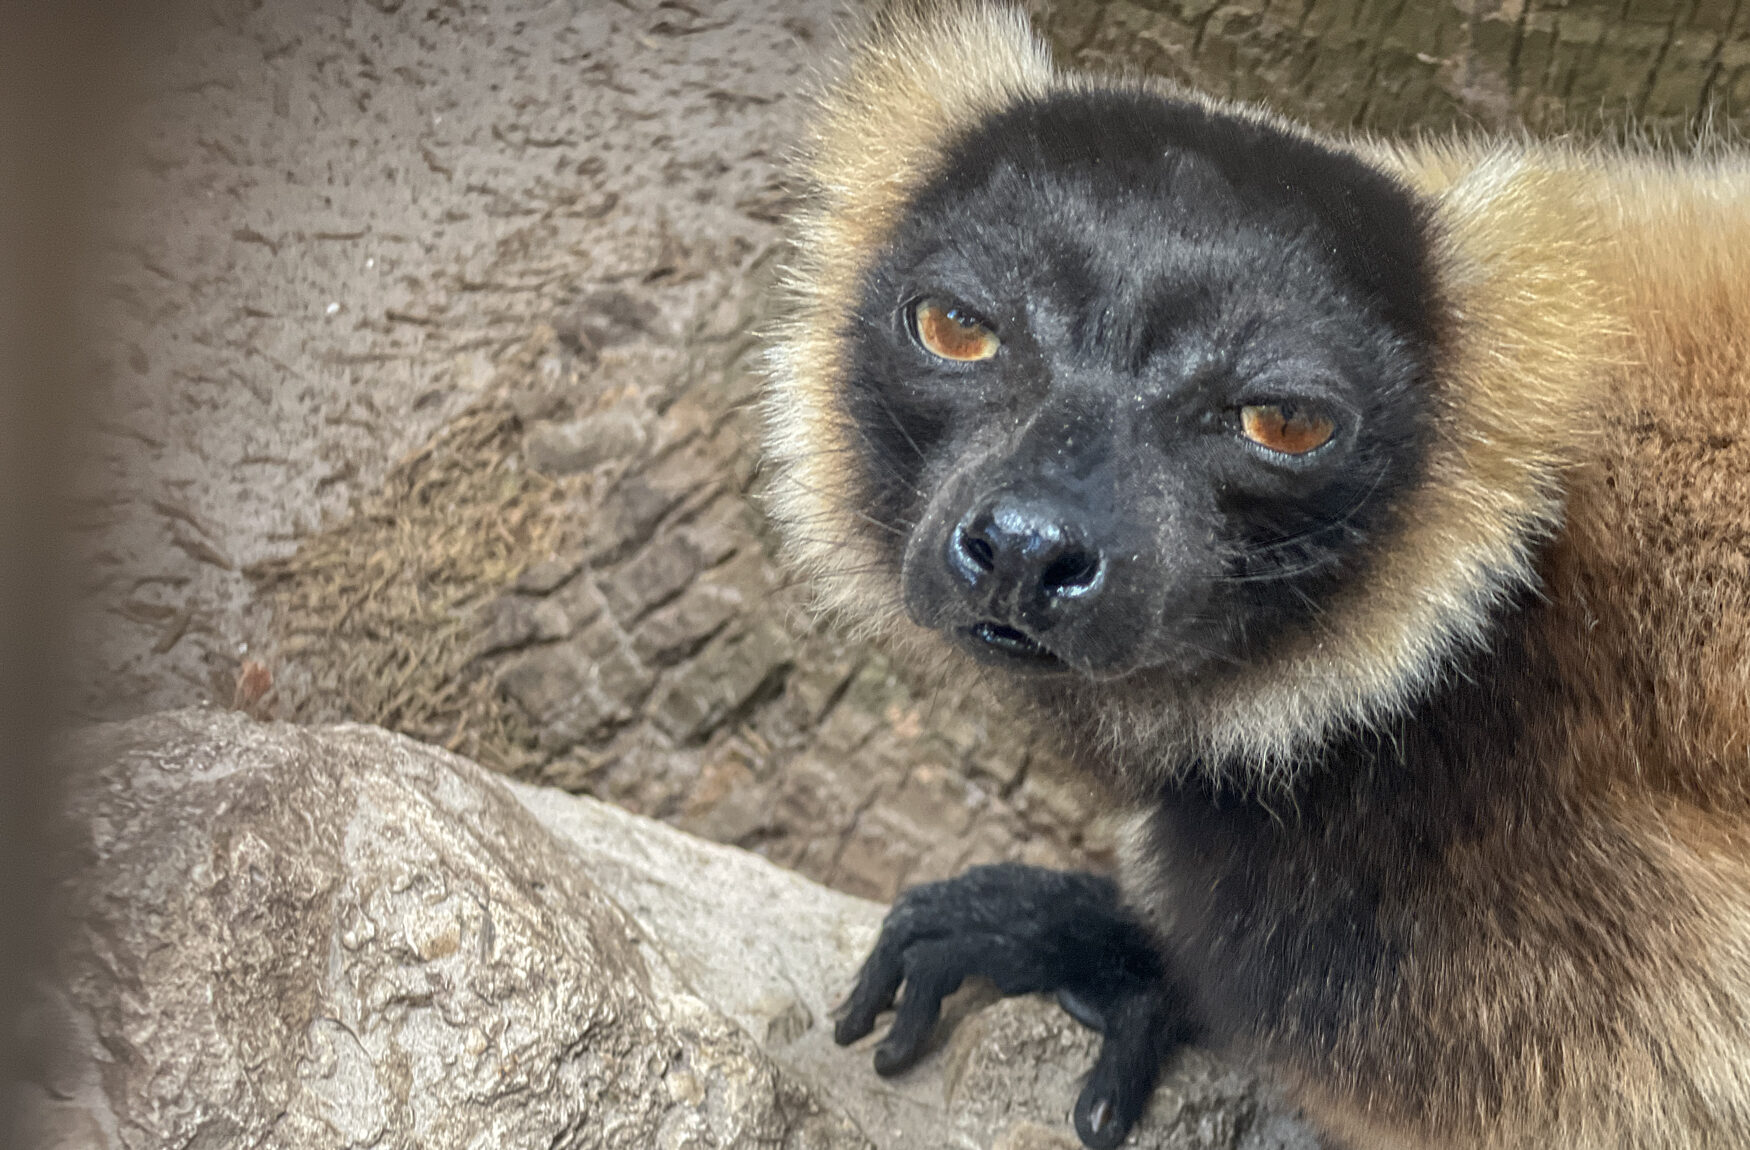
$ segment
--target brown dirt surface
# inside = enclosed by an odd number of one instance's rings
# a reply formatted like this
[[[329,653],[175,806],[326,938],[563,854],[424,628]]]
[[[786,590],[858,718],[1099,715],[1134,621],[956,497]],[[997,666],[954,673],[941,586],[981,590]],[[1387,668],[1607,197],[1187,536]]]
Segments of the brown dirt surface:
[[[97,444],[80,514],[90,555],[85,712],[112,717],[228,695],[241,662],[269,625],[243,569],[289,553],[377,489],[390,467],[500,380],[500,363],[535,332],[605,285],[631,281],[650,296],[658,331],[674,337],[775,239],[776,160],[794,137],[795,97],[830,30],[832,5],[735,2],[710,5],[515,0],[267,5],[221,0],[169,13],[140,48],[141,97],[125,137],[100,323],[114,335],[98,350],[107,386],[94,414]],[[657,387],[681,364],[673,348],[625,368]]]

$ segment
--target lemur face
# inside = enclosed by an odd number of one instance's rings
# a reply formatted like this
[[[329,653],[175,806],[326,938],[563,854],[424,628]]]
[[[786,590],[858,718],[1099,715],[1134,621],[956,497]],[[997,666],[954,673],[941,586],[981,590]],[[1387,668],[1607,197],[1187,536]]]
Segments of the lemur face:
[[[1257,659],[1283,634],[1315,626],[1322,599],[1366,558],[1368,539],[1387,522],[1395,495],[1417,480],[1428,396],[1419,384],[1427,339],[1417,257],[1370,236],[1414,233],[1400,219],[1368,219],[1370,209],[1403,212],[1401,194],[1370,196],[1373,173],[1321,152],[1302,157],[1280,141],[1250,157],[1246,133],[1261,133],[1155,97],[1118,95],[1020,104],[963,137],[867,275],[850,339],[845,408],[855,426],[870,515],[892,529],[888,547],[910,616],[984,662],[1017,673],[1110,677],[1150,668],[1181,675]]]

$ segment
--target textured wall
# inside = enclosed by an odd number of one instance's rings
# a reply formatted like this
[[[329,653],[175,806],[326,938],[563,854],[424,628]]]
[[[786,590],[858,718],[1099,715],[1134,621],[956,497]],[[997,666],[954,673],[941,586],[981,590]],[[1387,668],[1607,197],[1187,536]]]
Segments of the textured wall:
[[[1388,131],[1522,123],[1537,131],[1617,132],[1627,123],[1688,135],[1709,117],[1741,127],[1750,120],[1750,6],[1737,0],[1298,0],[1060,0],[1043,6],[1042,19],[1064,58],[1092,67],[1132,66],[1166,75],[1214,93],[1260,100],[1325,127],[1363,127]]]

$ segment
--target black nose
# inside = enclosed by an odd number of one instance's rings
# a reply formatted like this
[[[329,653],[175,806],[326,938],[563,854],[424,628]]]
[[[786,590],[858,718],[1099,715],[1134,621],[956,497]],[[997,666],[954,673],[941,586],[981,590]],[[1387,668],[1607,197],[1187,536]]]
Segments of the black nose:
[[[1089,595],[1101,586],[1102,556],[1075,523],[1068,508],[1046,501],[1000,496],[970,511],[952,533],[947,548],[950,567],[974,589],[1012,590],[1028,601],[1036,595],[1051,603]]]

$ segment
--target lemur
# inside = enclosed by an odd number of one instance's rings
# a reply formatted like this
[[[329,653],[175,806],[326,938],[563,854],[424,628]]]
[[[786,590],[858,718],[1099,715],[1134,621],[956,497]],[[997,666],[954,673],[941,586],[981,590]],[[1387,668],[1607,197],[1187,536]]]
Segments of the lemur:
[[[975,974],[1011,993],[1051,991],[1104,1039],[1072,1118],[1087,1146],[1116,1146],[1145,1107],[1164,1057],[1195,1039],[1269,1066],[1333,1142],[1356,1147],[1580,1149],[1750,1147],[1750,157],[1727,148],[1685,157],[1523,139],[1398,143],[1314,134],[1268,113],[1151,81],[1059,71],[1016,10],[971,2],[891,7],[872,20],[819,104],[802,163],[789,288],[766,401],[771,511],[826,606],[927,654],[972,661],[1132,817],[1118,880],[1003,864],[912,890],[896,903],[836,1026],[841,1043],[863,1037],[905,987],[874,1066],[892,1074],[918,1059],[946,994]]]

